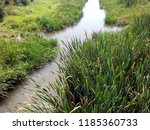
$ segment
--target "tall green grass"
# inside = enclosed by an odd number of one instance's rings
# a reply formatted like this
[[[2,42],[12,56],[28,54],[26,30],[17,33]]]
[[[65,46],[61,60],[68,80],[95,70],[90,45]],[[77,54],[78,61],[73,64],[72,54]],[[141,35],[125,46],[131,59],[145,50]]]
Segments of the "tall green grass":
[[[67,26],[65,25],[71,25],[82,16],[82,9],[86,1],[87,0],[68,0],[70,1],[64,0],[60,0],[59,6],[58,6],[56,10],[54,10],[51,14],[43,15],[43,16],[38,18],[37,21],[37,22],[41,28],[49,32],[58,30],[63,28]]]
[[[86,40],[83,44],[80,40],[74,39],[71,45],[68,46],[68,54],[62,54],[61,60],[59,65],[60,75],[58,80],[56,84],[45,87],[40,87],[37,89],[35,98],[32,103],[27,104],[23,111],[38,112],[150,112],[150,47],[149,38],[150,34],[148,30],[150,26],[150,22],[145,22],[150,20],[150,15],[146,14],[142,14],[133,21],[133,26],[132,24],[126,29],[119,33],[94,33],[92,39]],[[144,29],[139,31],[139,24]]]
[[[143,32],[143,30],[147,30],[147,31],[149,34],[150,36],[150,20],[149,16],[150,16],[149,12],[145,12],[141,14],[140,17],[136,17],[134,18],[134,22],[132,22],[131,28],[132,26],[132,31],[136,33],[137,34]]]
[[[57,41],[55,40],[51,40],[49,41],[42,38],[36,35],[31,35],[33,36],[29,36],[28,39],[22,39],[22,41],[18,42],[14,40],[9,41],[3,40],[0,41],[0,98],[4,98],[8,94],[7,92],[12,89],[13,89],[16,84],[21,80],[24,79],[28,72],[32,70],[33,68],[38,67],[38,65],[52,59],[54,55],[56,52],[56,45]]]
[[[105,20],[106,24],[111,25],[125,26],[129,24],[130,24],[130,23],[134,17],[139,15],[140,14],[144,12],[150,12],[150,0],[148,3],[148,0],[139,0],[141,1],[135,0],[100,0],[100,3],[103,8],[105,8],[105,9],[107,12]]]
[[[63,28],[67,26],[72,24],[78,20],[79,20],[82,15],[82,9],[84,5],[86,0],[43,0],[37,0],[35,1],[30,3],[29,5],[25,6],[12,6],[10,5],[6,6],[5,13],[7,15],[5,18],[5,19],[1,25],[4,29],[23,31],[29,31],[31,32],[39,30],[49,31],[55,31]]]

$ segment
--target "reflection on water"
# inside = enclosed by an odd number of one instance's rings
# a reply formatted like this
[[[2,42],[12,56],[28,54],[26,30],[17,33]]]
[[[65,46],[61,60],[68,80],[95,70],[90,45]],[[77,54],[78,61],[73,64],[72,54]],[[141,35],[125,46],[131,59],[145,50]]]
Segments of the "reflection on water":
[[[83,16],[79,22],[75,25],[71,27],[69,27],[63,30],[48,34],[43,34],[44,37],[49,39],[52,38],[58,39],[59,43],[59,47],[61,48],[64,46],[61,43],[62,39],[65,43],[65,41],[69,41],[74,37],[80,38],[81,40],[85,40],[85,31],[88,37],[90,37],[92,32],[105,31],[118,31],[121,29],[117,27],[109,27],[111,28],[105,27],[104,23],[106,12],[102,9],[100,9],[99,2],[99,0],[88,0],[88,1],[83,9]],[[26,101],[28,101],[28,98],[32,96],[32,91],[35,89],[36,85],[36,84],[41,85],[49,85],[47,84],[52,83],[56,80],[58,68],[57,64],[54,62],[59,60],[59,56],[52,62],[47,64],[43,67],[29,76],[31,77],[29,78],[25,81],[16,87],[18,88],[16,89],[10,93],[10,95],[7,99],[2,102],[0,102],[0,112],[15,112],[17,108],[18,103]],[[33,81],[34,79],[34,83]]]

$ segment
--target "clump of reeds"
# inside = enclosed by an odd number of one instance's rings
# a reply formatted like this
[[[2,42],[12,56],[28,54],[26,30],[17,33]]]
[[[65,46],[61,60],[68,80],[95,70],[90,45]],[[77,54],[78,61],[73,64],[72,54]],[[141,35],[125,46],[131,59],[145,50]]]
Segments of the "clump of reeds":
[[[150,36],[150,14],[147,12],[140,14],[140,16],[139,17],[135,17],[134,19],[134,23],[133,21],[131,27],[133,32],[140,33],[144,31],[142,30],[147,30],[147,31],[149,34]]]

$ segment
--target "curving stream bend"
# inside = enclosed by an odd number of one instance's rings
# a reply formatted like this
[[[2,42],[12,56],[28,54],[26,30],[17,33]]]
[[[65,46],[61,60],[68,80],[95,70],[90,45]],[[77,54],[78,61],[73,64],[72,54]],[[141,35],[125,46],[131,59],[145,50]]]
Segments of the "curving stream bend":
[[[104,31],[119,31],[122,29],[118,27],[106,27],[105,24],[105,18],[106,14],[105,10],[101,9],[100,10],[99,0],[88,0],[85,5],[83,9],[83,16],[77,24],[73,26],[67,28],[63,30],[57,31],[53,33],[50,33],[42,34],[42,36],[48,39],[49,39],[53,38],[58,40],[59,44],[60,51],[64,50],[63,49],[63,45],[62,40],[63,42],[70,41],[74,37],[80,38],[81,40],[85,40],[86,36],[85,35],[85,31],[88,37],[90,37],[93,32]],[[58,67],[56,63],[59,59],[59,55],[55,60],[50,63],[48,63],[45,65],[40,69],[34,72],[24,81],[20,84],[16,86],[16,89],[11,92],[8,98],[7,97],[4,101],[0,102],[0,111],[1,113],[8,112],[16,112],[18,104],[24,102],[26,102],[30,99],[28,98],[32,99],[33,92],[34,88],[35,90],[36,84],[44,86],[49,84],[55,82],[57,75]]]

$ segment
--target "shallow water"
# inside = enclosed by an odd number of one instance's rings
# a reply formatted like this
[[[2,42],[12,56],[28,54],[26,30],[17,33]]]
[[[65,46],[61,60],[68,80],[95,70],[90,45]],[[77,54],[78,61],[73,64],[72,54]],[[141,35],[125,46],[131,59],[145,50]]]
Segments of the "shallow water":
[[[86,34],[89,38],[93,32],[104,31],[119,31],[122,29],[118,27],[106,27],[105,24],[105,18],[106,14],[105,10],[101,9],[100,10],[99,0],[88,0],[85,5],[83,9],[83,16],[78,23],[75,24],[75,25],[62,30],[51,33],[42,34],[42,36],[48,39],[49,39],[53,38],[58,40],[59,42],[59,47],[61,52],[64,47],[62,41],[67,42],[65,41],[70,41],[74,37],[82,39],[80,40],[85,40],[86,36]],[[16,112],[18,104],[24,102],[28,102],[29,98],[32,99],[33,92],[34,88],[35,90],[36,84],[44,86],[54,82],[56,81],[58,71],[58,67],[56,63],[59,59],[58,55],[57,58],[52,62],[45,65],[40,69],[34,72],[24,81],[21,84],[17,85],[16,89],[11,92],[8,98],[7,97],[4,101],[0,102],[0,112]]]

